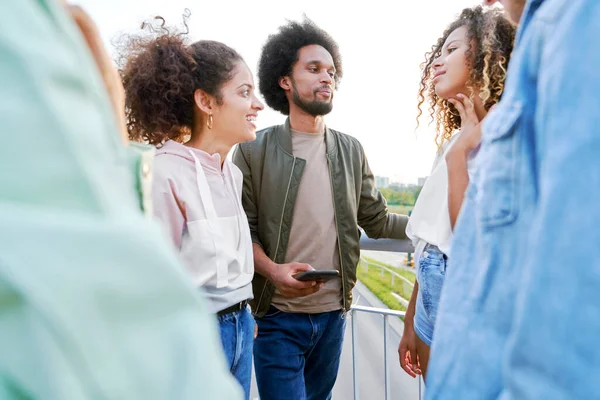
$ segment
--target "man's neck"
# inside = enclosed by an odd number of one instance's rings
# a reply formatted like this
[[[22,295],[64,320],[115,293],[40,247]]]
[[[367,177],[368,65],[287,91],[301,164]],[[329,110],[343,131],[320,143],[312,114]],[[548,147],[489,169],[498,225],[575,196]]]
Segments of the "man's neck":
[[[322,134],[325,128],[324,117],[322,116],[313,116],[303,112],[295,112],[295,110],[290,110],[290,114],[289,118],[290,122],[290,128],[295,131],[307,133],[318,134]]]

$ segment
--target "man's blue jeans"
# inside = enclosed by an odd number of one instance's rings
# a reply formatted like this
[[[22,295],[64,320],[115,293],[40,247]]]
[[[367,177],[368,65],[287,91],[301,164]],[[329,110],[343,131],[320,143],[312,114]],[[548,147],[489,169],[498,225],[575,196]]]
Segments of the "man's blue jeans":
[[[291,313],[283,312],[272,306],[266,315],[257,319],[258,327],[258,335],[254,347],[254,362],[259,393],[261,400],[322,400],[331,399],[331,393],[337,377],[345,327],[345,321],[341,310],[315,314]]]
[[[245,395],[245,399],[249,399],[251,382],[253,345],[254,339],[254,328],[255,322],[248,308],[233,312],[219,317],[220,334],[227,362],[231,372],[242,387]]]

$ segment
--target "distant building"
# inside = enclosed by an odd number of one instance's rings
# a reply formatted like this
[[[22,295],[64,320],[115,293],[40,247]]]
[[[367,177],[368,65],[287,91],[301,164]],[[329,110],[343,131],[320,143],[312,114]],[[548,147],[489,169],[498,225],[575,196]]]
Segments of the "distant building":
[[[376,176],[375,179],[375,184],[377,188],[387,188],[389,185],[390,181],[389,177]]]
[[[428,177],[422,177],[418,178],[418,186],[424,186],[426,181]]]

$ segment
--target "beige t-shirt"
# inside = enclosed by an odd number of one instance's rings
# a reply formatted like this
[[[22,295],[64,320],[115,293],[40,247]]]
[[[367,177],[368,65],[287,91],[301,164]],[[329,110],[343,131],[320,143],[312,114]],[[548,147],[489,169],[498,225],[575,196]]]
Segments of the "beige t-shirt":
[[[292,131],[293,156],[307,160],[299,186],[293,214],[292,224],[285,262],[300,262],[310,264],[315,270],[334,269],[340,270],[339,253],[333,203],[333,196],[326,154],[326,146],[323,134],[311,134]],[[272,303],[275,307],[285,312],[316,313],[338,310],[342,308],[342,287],[340,278],[335,278],[325,283],[323,288],[318,292],[308,296],[290,299],[282,297],[277,290],[273,296]]]

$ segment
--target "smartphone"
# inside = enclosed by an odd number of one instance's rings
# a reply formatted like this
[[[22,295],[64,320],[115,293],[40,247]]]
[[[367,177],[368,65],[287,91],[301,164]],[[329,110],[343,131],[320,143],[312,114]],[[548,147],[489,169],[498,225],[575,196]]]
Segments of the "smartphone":
[[[312,270],[308,271],[301,272],[295,275],[294,274],[294,278],[300,281],[316,281],[325,282],[331,279],[336,278],[341,276],[338,270]]]

